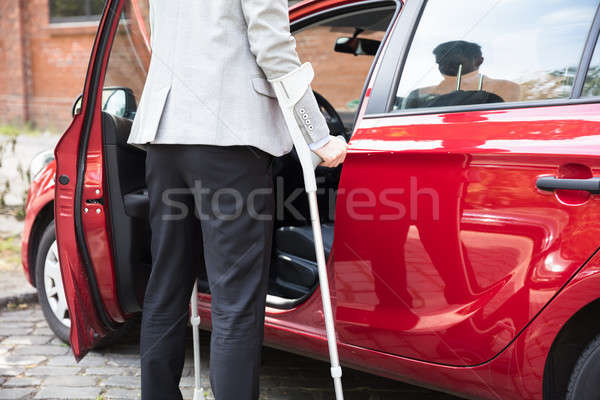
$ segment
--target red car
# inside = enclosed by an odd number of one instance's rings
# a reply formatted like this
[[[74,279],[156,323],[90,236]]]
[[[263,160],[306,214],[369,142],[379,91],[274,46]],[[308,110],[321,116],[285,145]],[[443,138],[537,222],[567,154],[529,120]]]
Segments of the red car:
[[[600,390],[600,254],[600,55],[597,45],[600,23],[597,0],[472,1],[306,0],[290,8],[290,15],[300,57],[313,63],[317,74],[313,86],[333,132],[344,133],[351,147],[344,165],[336,170],[319,168],[320,202],[341,360],[346,366],[476,399],[596,399]],[[145,187],[144,150],[125,144],[150,60],[146,0],[108,0],[94,46],[82,98],[75,108],[73,121],[55,149],[56,160],[36,158],[23,239],[23,264],[28,278],[39,290],[47,320],[58,335],[69,342],[78,361],[98,343],[119,333],[141,310],[146,280],[150,271],[148,199]],[[278,208],[265,333],[267,345],[326,359],[327,350],[308,212],[299,167],[292,153],[276,161]],[[199,282],[199,310],[204,328],[210,329],[210,294],[207,282]]]

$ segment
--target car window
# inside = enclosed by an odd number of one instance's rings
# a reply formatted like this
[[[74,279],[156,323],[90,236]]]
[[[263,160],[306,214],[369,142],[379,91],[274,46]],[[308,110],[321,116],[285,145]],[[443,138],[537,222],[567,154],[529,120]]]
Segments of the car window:
[[[308,26],[295,33],[297,53],[302,61],[310,61],[316,71],[311,87],[325,98],[336,110],[349,131],[357,110],[365,81],[375,57],[374,57],[394,14],[395,7],[385,7],[340,15]]]
[[[126,0],[121,15],[120,23],[113,42],[104,82],[104,99],[103,110],[121,116],[133,117],[133,110],[124,115],[116,111],[125,109],[127,96],[132,95],[135,100],[128,103],[138,103],[143,90],[150,62],[150,51],[148,43],[150,31],[149,16],[149,0]]]
[[[596,45],[594,52],[586,77],[581,97],[595,97],[600,96],[600,40]]]
[[[506,0],[428,0],[414,38],[403,70],[394,104],[395,110],[495,103],[503,103],[566,98],[570,96],[581,54],[598,4],[598,0],[530,0],[526,1]]]

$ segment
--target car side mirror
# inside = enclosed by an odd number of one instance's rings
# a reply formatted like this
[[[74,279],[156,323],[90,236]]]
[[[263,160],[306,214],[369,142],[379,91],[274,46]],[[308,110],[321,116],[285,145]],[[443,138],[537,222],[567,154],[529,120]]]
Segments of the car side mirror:
[[[83,96],[81,93],[77,98],[73,105],[72,110],[72,115],[73,117],[81,112],[81,109]]]
[[[102,98],[102,111],[109,113],[116,116],[129,119],[133,119],[137,110],[137,105],[135,97],[131,89],[124,87],[107,87],[103,89]],[[83,96],[81,94],[75,102],[73,106],[72,113],[73,116],[81,112]]]
[[[364,55],[375,56],[381,43],[381,41],[371,39],[359,38],[345,37],[341,37],[336,40],[334,51],[342,53],[353,54],[356,56],[360,55]]]

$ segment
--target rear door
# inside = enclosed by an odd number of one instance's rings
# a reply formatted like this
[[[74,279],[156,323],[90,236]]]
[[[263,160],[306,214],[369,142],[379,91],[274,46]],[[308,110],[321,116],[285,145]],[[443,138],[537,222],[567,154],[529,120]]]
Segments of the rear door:
[[[118,329],[133,314],[122,311],[116,282],[109,220],[109,202],[106,181],[106,163],[103,151],[102,122],[103,112],[124,113],[128,111],[125,103],[119,106],[120,99],[126,99],[129,92],[118,88],[103,88],[110,54],[119,26],[126,26],[127,32],[119,32],[119,36],[131,43],[147,44],[144,19],[147,15],[147,0],[107,0],[92,52],[80,110],[58,144],[55,151],[57,166],[55,204],[56,226],[62,276],[71,320],[70,343],[76,359],[80,359],[107,334]]]
[[[600,174],[600,104],[599,55],[592,56],[598,33],[597,0],[534,0],[526,2],[415,0],[406,3],[375,79],[366,111],[350,144],[351,149],[343,169],[336,212],[335,254],[336,321],[342,342],[387,353],[449,365],[466,366],[484,363],[506,348],[551,299],[599,248],[600,200],[597,193]]]

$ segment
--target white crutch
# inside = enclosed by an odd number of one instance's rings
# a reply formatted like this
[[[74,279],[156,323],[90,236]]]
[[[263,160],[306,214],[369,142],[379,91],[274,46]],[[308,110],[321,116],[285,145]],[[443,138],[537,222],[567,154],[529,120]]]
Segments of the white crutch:
[[[296,70],[282,77],[270,80],[277,97],[302,167],[306,191],[308,196],[318,270],[323,307],[331,366],[331,373],[334,383],[336,400],[344,400],[341,377],[342,371],[339,360],[336,335],[331,303],[330,292],[317,200],[317,188],[314,170],[318,164],[322,161],[315,153],[311,151],[294,117],[294,107],[302,98],[314,77],[314,72],[311,63],[307,62]]]
[[[200,318],[198,314],[198,292],[197,290],[198,280],[195,280],[191,300],[191,314],[190,321],[192,326],[193,336],[194,364],[194,375],[195,383],[193,400],[204,400],[205,398],[203,389],[201,385],[201,367],[199,335],[199,330]]]

